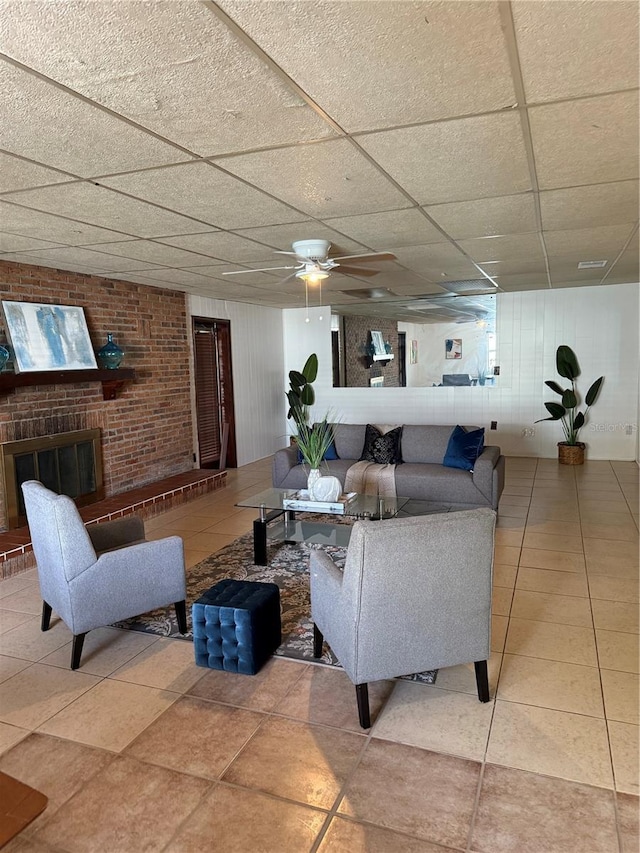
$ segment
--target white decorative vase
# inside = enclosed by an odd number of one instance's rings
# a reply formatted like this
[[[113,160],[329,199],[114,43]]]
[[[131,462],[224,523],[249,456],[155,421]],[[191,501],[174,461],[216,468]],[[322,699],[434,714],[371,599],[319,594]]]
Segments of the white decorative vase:
[[[339,479],[333,476],[320,476],[315,482],[313,486],[312,495],[313,499],[318,501],[331,502],[335,501],[339,498],[341,491],[341,485]]]
[[[315,500],[314,491],[314,486],[316,482],[321,478],[321,474],[319,468],[312,468],[309,472],[307,482],[307,488],[309,492],[309,497],[311,500]]]

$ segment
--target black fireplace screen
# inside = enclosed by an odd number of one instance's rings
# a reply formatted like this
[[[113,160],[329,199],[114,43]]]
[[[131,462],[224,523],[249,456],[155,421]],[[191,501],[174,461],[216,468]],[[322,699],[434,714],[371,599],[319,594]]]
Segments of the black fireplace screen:
[[[8,527],[17,527],[26,522],[21,483],[34,478],[56,493],[68,495],[80,506],[102,499],[104,495],[101,458],[99,450],[100,429],[72,432],[2,444],[7,519]]]

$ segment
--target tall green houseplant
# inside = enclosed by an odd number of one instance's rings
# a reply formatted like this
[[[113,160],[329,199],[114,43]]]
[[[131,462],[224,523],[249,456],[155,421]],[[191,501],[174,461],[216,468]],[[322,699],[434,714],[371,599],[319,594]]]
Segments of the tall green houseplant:
[[[540,419],[535,423],[547,420],[561,421],[566,441],[558,443],[559,453],[559,461],[564,464],[582,464],[584,460],[584,444],[578,440],[580,429],[585,425],[587,413],[598,397],[604,378],[600,377],[591,385],[585,397],[586,408],[584,412],[578,410],[579,402],[576,381],[581,372],[577,358],[572,349],[566,345],[559,345],[556,354],[556,365],[559,375],[571,382],[571,387],[564,389],[554,380],[548,380],[544,383],[561,397],[561,402],[544,402],[544,404],[551,417]]]
[[[289,405],[287,419],[293,418],[299,431],[301,425],[307,425],[309,417],[309,407],[315,403],[315,394],[312,384],[316,380],[318,369],[318,358],[314,352],[308,358],[301,372],[293,370],[289,372],[290,389],[286,394]]]

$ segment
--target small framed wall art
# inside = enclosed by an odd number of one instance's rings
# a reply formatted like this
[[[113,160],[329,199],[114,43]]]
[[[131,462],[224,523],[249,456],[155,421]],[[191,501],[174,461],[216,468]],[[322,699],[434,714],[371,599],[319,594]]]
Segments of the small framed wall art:
[[[445,355],[446,359],[462,359],[462,339],[445,339]]]
[[[8,338],[13,349],[16,373],[41,371],[96,369],[97,365],[88,330],[83,308],[78,306],[68,306],[3,300],[2,305]]]

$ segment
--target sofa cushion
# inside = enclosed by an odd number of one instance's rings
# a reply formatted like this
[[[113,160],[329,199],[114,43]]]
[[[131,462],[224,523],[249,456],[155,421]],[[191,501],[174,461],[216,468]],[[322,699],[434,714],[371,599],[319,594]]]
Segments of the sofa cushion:
[[[346,459],[355,461],[359,459],[363,446],[365,438],[365,424],[349,424],[339,423],[335,425],[334,434],[334,442],[339,459]]]
[[[446,426],[440,425],[405,425],[403,426],[402,447],[402,457],[404,463],[436,463],[441,465],[452,429],[451,425]]]
[[[476,460],[484,448],[484,428],[468,431],[464,427],[457,425],[452,432],[448,444],[442,464],[449,467],[472,471]]]
[[[473,475],[464,470],[446,467],[439,463],[405,463],[395,468],[396,495],[419,500],[424,500],[456,506],[491,506],[491,500],[478,490],[474,482]]]
[[[400,447],[400,442],[402,434],[402,427],[395,428],[384,434],[375,425],[367,424],[364,445],[359,460],[381,464],[397,464],[402,461]]]

